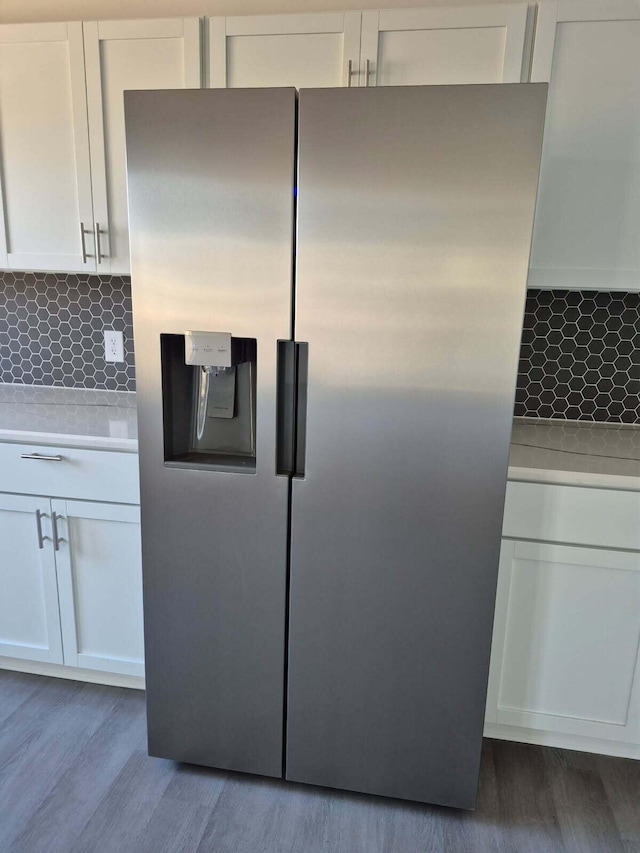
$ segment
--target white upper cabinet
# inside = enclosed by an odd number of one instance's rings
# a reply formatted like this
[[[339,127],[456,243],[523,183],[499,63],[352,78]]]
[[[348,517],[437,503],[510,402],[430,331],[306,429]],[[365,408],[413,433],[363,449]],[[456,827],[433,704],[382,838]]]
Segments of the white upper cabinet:
[[[203,74],[200,18],[0,25],[0,264],[2,268],[126,273],[130,272],[126,186],[123,91],[127,89],[199,88]],[[640,0],[542,0],[538,7],[531,73],[531,82],[549,82],[549,97],[529,279],[529,287],[640,290]],[[519,82],[528,76],[527,3],[218,18],[209,18],[207,81],[211,87],[315,87]]]
[[[0,27],[0,266],[6,268],[129,273],[123,90],[195,87],[201,84],[201,53],[200,20],[196,18],[159,20],[9,25]]]
[[[523,74],[527,5],[519,4],[371,11],[362,12],[361,85],[417,85],[520,82]]]
[[[293,86],[298,88],[346,86],[518,82],[522,79],[527,15],[527,4],[521,3],[466,7],[216,18],[209,19],[209,86],[216,87]]]
[[[92,211],[82,32],[80,22],[0,26],[0,197],[0,266],[7,268],[79,271],[95,269],[92,230]],[[81,222],[88,233],[81,234]],[[87,257],[83,260],[83,239]]]
[[[84,36],[92,179],[95,240],[97,244],[97,271],[101,273],[128,273],[130,269],[128,228],[123,90],[198,88],[201,84],[201,55],[200,22],[199,18],[175,18],[177,19],[88,22],[84,24]]]
[[[529,282],[529,287],[640,290],[640,2],[636,0],[616,0],[605,4],[599,0],[564,0],[539,4],[532,69],[532,81],[548,81],[550,85]]]
[[[361,19],[361,12],[334,12],[330,13],[209,18],[209,86],[213,88],[260,87],[333,87],[357,85]]]

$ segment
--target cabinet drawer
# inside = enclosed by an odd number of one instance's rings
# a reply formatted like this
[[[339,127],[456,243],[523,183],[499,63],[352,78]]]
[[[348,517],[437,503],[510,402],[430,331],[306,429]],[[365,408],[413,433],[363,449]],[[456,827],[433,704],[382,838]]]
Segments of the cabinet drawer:
[[[509,482],[507,488],[503,532],[504,537],[552,542],[559,542],[622,549],[640,550],[640,493],[635,492],[531,483]]]
[[[5,492],[75,498],[73,499],[138,504],[139,500],[138,465],[137,454],[29,444],[3,443],[0,447],[0,491]],[[57,460],[22,457],[35,455],[61,458]]]

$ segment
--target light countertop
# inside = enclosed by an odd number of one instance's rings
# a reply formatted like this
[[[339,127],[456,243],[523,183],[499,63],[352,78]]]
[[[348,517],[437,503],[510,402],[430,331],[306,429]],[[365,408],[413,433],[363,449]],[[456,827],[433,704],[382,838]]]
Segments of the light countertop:
[[[640,490],[640,427],[520,418],[514,420],[508,475],[510,480],[633,490]],[[137,452],[137,417],[135,393],[68,388],[0,384],[0,440]]]
[[[0,441],[15,441],[133,452],[137,452],[137,414],[135,393],[70,388],[0,384]]]
[[[630,490],[640,490],[640,428],[636,426],[571,422],[552,420],[517,418],[514,422],[509,462],[509,480],[516,480]]]

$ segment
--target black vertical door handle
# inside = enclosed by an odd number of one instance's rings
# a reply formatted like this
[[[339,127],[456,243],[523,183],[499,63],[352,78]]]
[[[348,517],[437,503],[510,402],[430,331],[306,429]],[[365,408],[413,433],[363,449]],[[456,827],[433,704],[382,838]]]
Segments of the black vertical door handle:
[[[295,407],[296,385],[296,353],[295,342],[291,340],[278,340],[277,345],[277,388],[276,411],[276,474],[282,476],[290,476],[294,474],[295,454],[295,425],[296,411]]]
[[[308,343],[296,343],[296,396],[295,403],[296,409],[295,432],[295,450],[294,477],[304,477],[306,473],[306,443],[307,421],[307,398],[308,376]]]
[[[279,340],[277,344],[276,457],[276,474],[282,476],[304,477],[305,473],[308,358],[308,344],[287,340]]]

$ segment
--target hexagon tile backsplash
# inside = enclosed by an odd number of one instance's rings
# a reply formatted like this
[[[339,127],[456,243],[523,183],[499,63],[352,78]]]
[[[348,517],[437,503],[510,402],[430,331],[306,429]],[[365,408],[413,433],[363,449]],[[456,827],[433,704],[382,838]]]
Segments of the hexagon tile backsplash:
[[[634,424],[640,423],[640,293],[630,293],[552,290],[530,290],[527,296],[517,384],[515,415]]]
[[[527,298],[514,414],[533,417],[640,424],[640,293],[621,293],[529,290]],[[135,391],[135,380],[130,277],[40,273],[0,272],[0,382]],[[103,337],[105,328],[124,332],[125,365],[105,363]]]
[[[129,277],[52,273],[0,272],[0,382],[126,391],[135,391],[135,376],[131,303],[131,286]],[[125,363],[107,363],[104,358],[104,329],[123,331]]]

